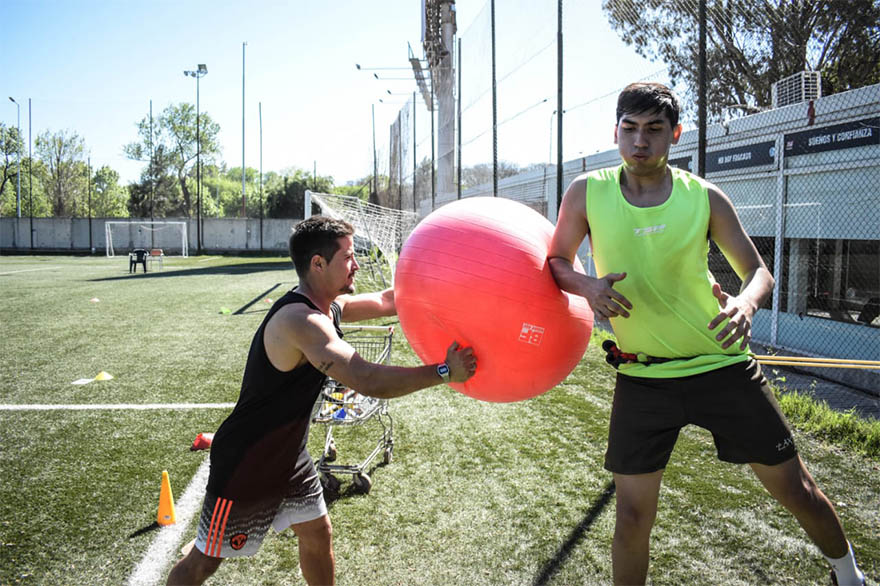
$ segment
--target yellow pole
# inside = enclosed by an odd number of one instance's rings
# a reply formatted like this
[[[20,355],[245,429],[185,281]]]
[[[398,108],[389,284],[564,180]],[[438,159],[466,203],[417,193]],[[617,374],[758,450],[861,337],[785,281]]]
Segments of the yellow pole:
[[[853,364],[820,363],[811,363],[788,361],[758,361],[763,365],[795,366],[821,368],[841,368],[864,369],[880,369],[880,366],[876,366]]]
[[[782,361],[804,363],[814,363],[851,364],[865,365],[877,368],[880,368],[880,361],[849,359],[820,358],[770,355],[752,355],[755,359],[762,362],[777,361]]]

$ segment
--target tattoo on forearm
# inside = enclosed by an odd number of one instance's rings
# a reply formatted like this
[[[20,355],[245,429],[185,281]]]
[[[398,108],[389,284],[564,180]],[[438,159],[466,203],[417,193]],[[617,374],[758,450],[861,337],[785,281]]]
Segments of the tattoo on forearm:
[[[333,365],[334,363],[331,361],[325,361],[327,362],[323,362],[318,365],[318,370],[323,373],[327,374],[329,370]]]

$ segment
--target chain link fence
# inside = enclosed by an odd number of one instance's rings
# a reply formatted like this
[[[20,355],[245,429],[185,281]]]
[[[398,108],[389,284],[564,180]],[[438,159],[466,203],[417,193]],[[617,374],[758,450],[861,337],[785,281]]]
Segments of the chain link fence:
[[[724,110],[723,122],[707,125],[704,176],[732,198],[744,227],[777,281],[775,289],[754,320],[753,344],[756,350],[848,359],[880,360],[880,170],[880,84],[821,97],[822,83],[816,72],[804,72],[782,80],[774,89],[771,106]],[[417,171],[406,155],[391,160],[401,177],[431,173],[430,183],[401,198],[422,216],[458,197],[497,196],[521,201],[555,222],[557,208],[556,126],[560,118],[557,108],[557,7],[564,10],[565,84],[562,122],[566,154],[561,170],[563,187],[584,172],[621,163],[612,139],[617,95],[631,81],[657,81],[674,87],[684,97],[682,119],[686,131],[670,152],[670,164],[696,173],[700,156],[694,91],[671,83],[668,71],[657,63],[641,62],[628,69],[626,82],[593,76],[586,87],[571,77],[588,76],[607,39],[592,39],[584,5],[570,1],[486,3],[467,28],[459,32],[456,45],[455,192],[435,188],[440,156],[448,156],[448,139],[439,154],[439,115],[415,97],[403,109],[393,132],[408,132],[420,155]],[[810,369],[810,374],[828,377],[874,393],[880,393],[880,375],[876,370]],[[739,291],[740,281],[714,243],[709,256],[710,270],[726,291]],[[405,125],[413,116],[430,126],[430,138]],[[581,250],[585,264],[594,272],[586,243]],[[617,50],[615,60],[633,57]],[[713,80],[713,63],[708,64],[708,79]],[[404,137],[392,138],[392,144],[405,142]]]
[[[880,194],[877,189],[880,173],[880,85],[876,85],[782,107],[710,127],[707,135],[706,176],[732,199],[743,225],[777,282],[773,293],[761,309],[754,323],[754,341],[771,348],[808,355],[853,359],[876,360],[880,357]],[[710,269],[726,291],[737,291],[740,282],[714,244],[710,256]],[[880,377],[864,370],[819,373],[867,390],[880,391]],[[673,148],[670,158],[687,169],[697,159],[695,136]]]

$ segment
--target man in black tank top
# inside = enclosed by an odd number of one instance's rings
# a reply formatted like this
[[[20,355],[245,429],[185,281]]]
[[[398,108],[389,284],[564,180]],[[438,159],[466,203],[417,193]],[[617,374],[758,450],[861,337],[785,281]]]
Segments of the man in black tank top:
[[[396,315],[393,290],[354,295],[354,276],[359,268],[354,255],[354,228],[344,221],[315,216],[298,224],[290,239],[290,251],[300,284],[276,302],[262,322],[252,340],[237,405],[215,434],[210,454],[211,470],[194,548],[169,573],[168,584],[200,584],[218,568],[224,558],[254,555],[271,525],[277,532],[289,527],[297,534],[302,574],[310,585],[335,583],[335,560],[332,547],[331,526],[316,469],[306,447],[312,408],[328,376],[364,395],[386,399],[396,397],[445,382],[464,382],[474,374],[477,362],[471,349],[451,344],[444,363],[410,368],[387,366],[365,361],[343,338],[339,323]]]

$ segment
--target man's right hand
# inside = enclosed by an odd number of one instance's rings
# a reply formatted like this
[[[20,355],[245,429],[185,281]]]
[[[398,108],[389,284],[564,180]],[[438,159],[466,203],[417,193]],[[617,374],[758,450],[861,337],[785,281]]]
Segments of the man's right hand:
[[[587,299],[594,313],[600,317],[606,319],[619,316],[625,318],[629,317],[628,310],[632,310],[632,305],[625,296],[613,289],[614,283],[622,280],[626,277],[625,273],[610,273],[603,277],[588,280],[588,286],[583,296]]]
[[[459,345],[457,341],[453,341],[447,350],[445,362],[449,368],[450,382],[464,382],[473,376],[476,370],[476,358],[471,347],[464,348]]]

